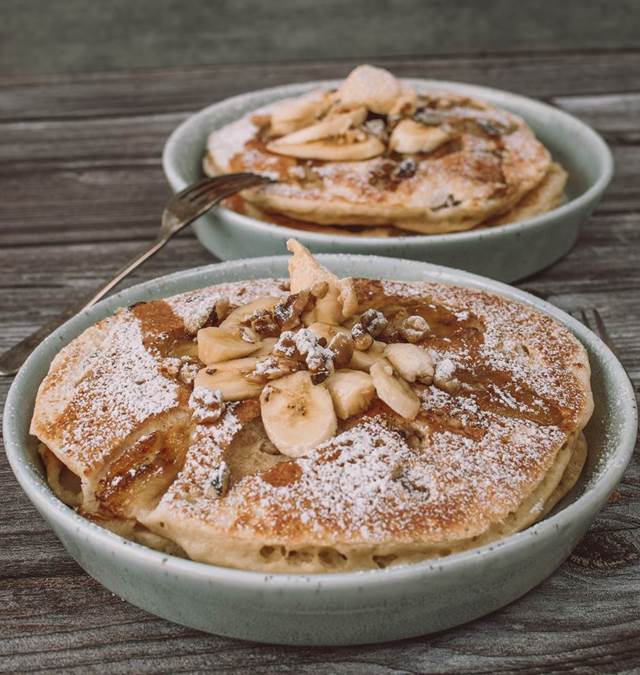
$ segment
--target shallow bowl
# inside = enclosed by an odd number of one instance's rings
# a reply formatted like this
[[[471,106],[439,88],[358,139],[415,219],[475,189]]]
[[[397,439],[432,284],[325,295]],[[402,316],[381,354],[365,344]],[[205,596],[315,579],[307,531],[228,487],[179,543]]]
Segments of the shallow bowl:
[[[384,255],[432,262],[467,270],[504,281],[521,279],[549,265],[567,253],[577,238],[579,226],[595,208],[611,178],[613,169],[612,156],[606,144],[598,134],[578,119],[558,109],[529,98],[494,89],[444,81],[413,79],[406,81],[418,90],[437,88],[457,92],[482,99],[520,115],[568,172],[567,203],[547,213],[518,223],[449,234],[382,238],[312,233],[268,223],[222,208],[212,211],[193,224],[197,235],[203,245],[223,260],[281,254],[287,238],[295,237],[315,253],[350,253]],[[163,168],[173,190],[178,191],[202,177],[202,159],[210,132],[242,116],[250,111],[282,98],[297,96],[316,88],[337,86],[338,81],[322,81],[264,89],[230,98],[208,107],[188,118],[170,136],[163,151]]]
[[[77,562],[95,579],[124,599],[166,619],[212,633],[258,641],[286,644],[325,645],[370,643],[422,635],[472,620],[510,603],[549,576],[569,554],[620,479],[633,451],[637,423],[634,394],[625,372],[610,350],[590,331],[557,308],[527,294],[491,280],[463,272],[418,262],[373,257],[328,255],[319,259],[338,274],[408,280],[425,280],[452,283],[495,292],[538,308],[568,326],[585,345],[591,362],[595,412],[586,430],[590,451],[587,465],[579,483],[549,517],[524,531],[496,543],[443,558],[395,568],[345,573],[309,575],[265,574],[218,567],[173,557],[128,541],[84,519],[57,499],[48,487],[38,455],[36,441],[28,433],[36,391],[57,351],[91,324],[123,306],[226,281],[286,275],[287,257],[273,257],[224,263],[173,274],[124,290],[68,321],[37,348],[17,376],[9,392],[4,415],[4,439],[10,464],[25,492]]]

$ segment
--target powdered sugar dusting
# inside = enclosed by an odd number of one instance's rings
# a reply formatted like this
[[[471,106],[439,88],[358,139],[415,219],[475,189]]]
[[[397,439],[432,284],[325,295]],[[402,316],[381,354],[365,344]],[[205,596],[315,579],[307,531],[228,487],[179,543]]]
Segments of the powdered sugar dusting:
[[[158,360],[143,344],[143,338],[138,320],[130,312],[121,312],[111,326],[110,333],[88,376],[78,384],[73,399],[64,414],[64,421],[62,425],[61,452],[74,458],[88,469],[99,468],[125,437],[136,430],[138,426],[153,417],[169,411],[178,407],[180,387],[171,379],[162,374]]]
[[[163,497],[159,505],[160,509],[172,508],[178,503],[182,510],[192,514],[198,512],[202,504],[220,498],[215,490],[211,490],[212,483],[219,479],[221,466],[224,462],[224,452],[242,428],[241,424],[236,414],[237,402],[225,405],[219,418],[212,424],[196,424],[193,430],[191,442],[183,468],[177,478]]]
[[[217,532],[252,540],[328,545],[355,544],[382,546],[395,543],[456,541],[480,534],[512,513],[548,472],[559,449],[574,430],[586,397],[571,368],[587,367],[580,346],[564,327],[523,305],[470,289],[433,283],[371,282],[357,280],[358,297],[367,297],[367,288],[399,298],[420,299],[447,309],[445,320],[467,322],[461,328],[468,341],[453,339],[432,329],[426,337],[442,378],[459,378],[460,390],[446,392],[434,385],[415,385],[421,405],[417,420],[401,420],[378,401],[365,417],[340,423],[337,436],[298,460],[279,457],[272,468],[232,477],[228,493],[219,488],[235,466],[226,454],[247,420],[258,416],[258,402],[224,403],[216,391],[195,389],[177,380],[181,367],[171,355],[157,352],[171,343],[143,333],[135,311],[124,310],[111,319],[97,354],[92,356],[90,374],[76,386],[74,397],[61,422],[62,452],[92,470],[100,467],[146,422],[175,411],[191,421],[189,446],[184,466],[161,500],[162,518],[177,528],[196,520],[214,539]],[[220,297],[237,306],[265,295],[283,296],[286,292],[278,279],[222,285],[169,298],[166,302],[191,333],[205,321]],[[283,348],[291,341],[296,351],[307,356],[324,353],[315,336],[304,328],[287,335]],[[549,399],[562,409],[557,419],[547,413]],[[161,334],[164,326],[151,322],[149,329]],[[475,368],[476,382],[464,377]],[[483,376],[497,371],[503,379]]]
[[[420,387],[421,415],[415,424],[424,438],[419,450],[407,443],[405,432],[386,416],[362,421],[304,457],[289,463],[296,466],[297,479],[284,485],[270,482],[269,474],[242,477],[223,501],[204,496],[200,502],[173,500],[172,507],[224,531],[250,537],[252,532],[275,541],[294,541],[304,532],[305,541],[328,545],[342,541],[376,544],[419,540],[436,542],[477,535],[518,507],[523,495],[529,493],[549,469],[568,434],[555,424],[538,422],[517,397],[492,382],[494,399],[502,406],[499,410],[486,409],[475,391],[463,389],[453,395],[434,386]],[[567,354],[578,351],[575,342],[565,329],[526,307],[472,290],[438,284],[405,284],[401,282],[383,282],[383,290],[392,296],[422,298],[445,304],[462,322],[477,316],[484,324],[482,343],[475,357],[532,386],[542,396],[555,397],[566,405],[569,416],[581,406],[575,384],[555,376]],[[453,342],[441,341],[434,354],[443,376],[450,377],[469,366],[472,354]],[[536,354],[521,349],[523,343]]]
[[[242,282],[219,285],[201,289],[170,297],[166,301],[176,315],[183,321],[188,332],[194,335],[200,327],[202,327],[214,309],[218,300],[225,298],[235,305],[245,304],[261,296],[269,295],[280,297],[286,294],[281,287],[283,280],[273,279],[260,279],[249,282]]]

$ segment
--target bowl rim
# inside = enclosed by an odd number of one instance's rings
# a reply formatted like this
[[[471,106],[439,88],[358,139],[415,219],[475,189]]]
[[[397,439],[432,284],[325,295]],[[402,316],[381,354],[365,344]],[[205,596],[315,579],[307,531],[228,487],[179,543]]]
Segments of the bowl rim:
[[[39,345],[20,370],[9,390],[3,416],[5,451],[14,474],[29,499],[41,514],[68,532],[72,530],[93,548],[120,559],[122,564],[147,565],[175,575],[189,577],[192,581],[223,583],[226,587],[241,590],[286,590],[304,594],[319,587],[328,591],[355,588],[379,588],[383,585],[409,583],[429,575],[461,571],[473,560],[488,560],[526,546],[533,540],[548,538],[581,513],[595,512],[619,482],[634,450],[637,432],[637,407],[632,385],[623,367],[609,348],[580,322],[551,304],[523,291],[483,276],[425,262],[352,254],[319,254],[319,259],[329,265],[365,259],[378,265],[392,261],[415,268],[416,279],[463,285],[502,295],[548,314],[566,326],[593,351],[602,367],[608,370],[619,386],[616,402],[622,422],[618,433],[620,440],[601,475],[573,502],[552,515],[526,529],[495,542],[440,558],[385,569],[313,574],[270,573],[228,568],[173,556],[127,540],[81,516],[57,498],[27,457],[27,439],[21,438],[18,420],[21,400],[28,400],[30,412],[39,382],[32,383],[32,370],[42,368],[41,359],[51,360],[61,346],[80,334],[85,327],[142,297],[155,296],[154,289],[163,289],[161,297],[167,297],[166,286],[197,279],[206,274],[233,276],[233,269],[247,272],[247,266],[265,268],[278,263],[285,269],[289,256],[277,256],[243,259],[197,267],[162,276],[127,288],[105,299],[66,322]],[[207,279],[207,285],[224,283],[225,279]]]
[[[392,245],[398,242],[436,245],[447,242],[472,242],[482,238],[492,238],[542,227],[556,219],[581,210],[586,205],[603,193],[613,177],[614,165],[612,152],[600,134],[580,119],[563,110],[535,99],[496,88],[453,81],[422,78],[401,78],[402,81],[419,87],[432,86],[457,91],[482,98],[486,96],[498,106],[513,104],[527,107],[536,113],[550,115],[579,129],[588,139],[600,159],[600,173],[592,185],[579,195],[552,210],[518,222],[443,234],[410,234],[402,236],[378,237],[341,234],[338,241],[347,245],[359,242],[370,245]],[[255,98],[282,92],[282,98],[319,87],[331,87],[339,84],[343,80],[329,79],[288,84],[254,90],[224,99],[206,107],[189,116],[173,130],[165,143],[162,154],[162,164],[165,175],[172,189],[177,192],[188,186],[188,182],[184,179],[174,163],[174,158],[178,152],[184,134],[202,119],[224,106],[242,106]],[[283,237],[294,236],[319,244],[335,239],[335,235],[304,231],[260,220],[223,207],[216,207],[225,217],[257,230],[273,234],[280,233]]]

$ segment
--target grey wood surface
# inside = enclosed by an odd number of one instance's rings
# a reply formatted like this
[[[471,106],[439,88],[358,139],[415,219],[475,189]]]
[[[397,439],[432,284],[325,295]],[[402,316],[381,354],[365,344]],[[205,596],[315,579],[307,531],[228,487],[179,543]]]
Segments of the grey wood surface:
[[[105,0],[96,3],[85,0],[0,0],[0,71],[27,73],[112,70],[197,64],[271,62],[325,58],[356,58],[489,52],[539,52],[555,50],[640,48],[640,6],[636,0],[455,0],[197,0]]]
[[[87,576],[67,554],[22,493],[9,469],[4,453],[0,453],[0,672],[148,673],[152,672],[361,673],[574,673],[637,672],[640,668],[640,465],[637,451],[622,483],[569,560],[541,586],[508,607],[473,623],[432,636],[384,645],[329,649],[271,647],[220,638],[168,623],[122,602]],[[234,65],[125,72],[110,75],[0,76],[0,349],[5,348],[62,309],[71,296],[95,284],[152,235],[168,190],[159,163],[162,144],[170,130],[193,110],[233,93],[284,82],[345,75],[352,62],[334,61],[291,64]],[[403,58],[378,61],[400,74],[455,79],[501,87],[548,100],[595,125],[613,145],[617,175],[595,215],[584,226],[577,247],[558,264],[518,284],[564,307],[597,306],[604,316],[637,389],[640,379],[640,129],[640,51],[549,53],[529,56]],[[135,274],[131,282],[214,261],[188,231]],[[0,379],[0,401],[4,400],[10,382]]]

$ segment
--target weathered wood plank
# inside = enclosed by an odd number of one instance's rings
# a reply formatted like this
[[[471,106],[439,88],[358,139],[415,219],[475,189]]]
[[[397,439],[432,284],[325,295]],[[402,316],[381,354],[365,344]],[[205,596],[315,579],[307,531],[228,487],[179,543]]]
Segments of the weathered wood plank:
[[[615,49],[640,46],[633,16],[637,8],[633,0],[579,2],[574,0],[554,4],[538,0],[527,2],[527,11],[507,0],[486,0],[480,10],[474,0],[460,0],[454,4],[443,0],[411,0],[370,3],[358,0],[345,4],[338,0],[261,3],[254,0],[237,0],[232,3],[211,3],[200,0],[160,0],[140,2],[133,6],[125,0],[88,5],[80,0],[67,0],[64,13],[39,0],[5,0],[0,31],[3,70],[13,72],[91,71],[207,63],[296,61],[323,58],[363,58],[375,53],[380,56],[498,52],[533,52],[554,49]]]
[[[0,459],[0,672],[126,673],[137,672],[376,673],[456,672],[461,673],[635,672],[640,662],[640,454],[638,450],[621,484],[568,561],[546,582],[513,605],[479,621],[433,636],[393,644],[328,650],[261,646],[210,636],[162,621],[119,600],[82,572],[27,500],[12,475],[3,452]],[[102,76],[3,79],[0,86],[0,350],[8,346],[64,307],[73,294],[95,286],[152,235],[168,191],[157,159],[166,134],[184,115],[218,97],[287,80],[345,74],[345,62],[288,65],[207,67]],[[518,285],[563,307],[596,306],[602,313],[636,386],[640,386],[640,243],[638,182],[640,171],[636,116],[640,110],[640,53],[600,54],[394,60],[398,72],[479,81],[545,97],[596,126],[615,145],[616,177],[596,215],[584,225],[577,247],[562,261]],[[210,262],[213,258],[188,231],[137,272],[127,284]],[[9,382],[0,378],[0,403],[6,398]]]
[[[196,110],[224,98],[251,90],[293,82],[343,77],[363,59],[319,61],[306,60],[296,63],[255,63],[239,65],[192,66],[176,69],[133,70],[120,73],[63,75],[42,77],[25,77],[0,74],[0,121],[50,120],[90,117],[137,115],[154,116]],[[468,82],[510,90],[524,95],[544,98],[640,91],[640,51],[617,51],[588,54],[523,54],[390,59],[376,58],[372,62],[390,69],[400,77],[418,77]]]

